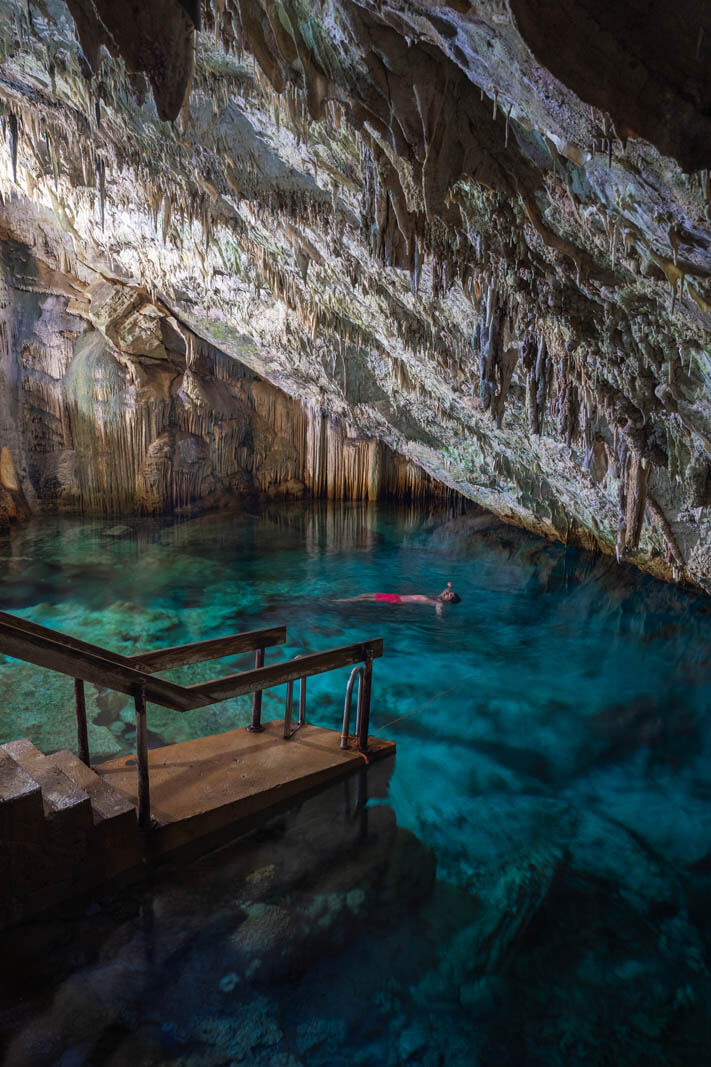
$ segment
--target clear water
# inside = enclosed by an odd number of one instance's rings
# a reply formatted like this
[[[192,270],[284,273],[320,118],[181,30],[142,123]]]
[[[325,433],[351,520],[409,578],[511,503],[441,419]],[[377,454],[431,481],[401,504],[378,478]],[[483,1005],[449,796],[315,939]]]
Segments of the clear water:
[[[387,653],[374,670],[373,730],[398,741],[398,752],[387,795],[373,798],[365,814],[353,818],[341,785],[276,822],[269,830],[145,886],[106,895],[90,914],[78,911],[5,937],[0,982],[0,1048],[6,1064],[338,1065],[355,1064],[490,1067],[702,1064],[708,1062],[711,946],[711,602],[601,560],[472,516],[451,519],[388,509],[297,507],[215,518],[121,524],[59,521],[25,527],[0,541],[0,596],[6,610],[127,652],[284,622],[289,626],[288,655],[382,635]],[[0,660],[0,740],[28,736],[45,751],[75,744],[70,683],[35,668]],[[183,716],[149,708],[154,745],[246,724],[250,707],[245,699]],[[97,756],[132,750],[132,714],[126,698],[89,687],[90,745]],[[436,592],[451,578],[463,599],[439,616],[429,607],[338,603],[338,598],[369,591]],[[309,718],[323,725],[338,726],[347,671],[310,681]],[[235,660],[174,671],[175,678],[194,680],[235,670]],[[283,690],[265,699],[265,718],[283,714]]]

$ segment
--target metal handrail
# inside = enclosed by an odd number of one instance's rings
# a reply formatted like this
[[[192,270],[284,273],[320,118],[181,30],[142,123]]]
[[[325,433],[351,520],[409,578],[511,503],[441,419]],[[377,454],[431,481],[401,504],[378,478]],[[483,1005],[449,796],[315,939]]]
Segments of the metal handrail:
[[[363,664],[358,664],[352,670],[349,677],[346,689],[342,729],[339,748],[344,749],[348,747],[353,689],[356,677],[358,677],[358,700],[356,718],[356,735],[359,735],[361,703],[361,692],[364,672],[365,668]]]

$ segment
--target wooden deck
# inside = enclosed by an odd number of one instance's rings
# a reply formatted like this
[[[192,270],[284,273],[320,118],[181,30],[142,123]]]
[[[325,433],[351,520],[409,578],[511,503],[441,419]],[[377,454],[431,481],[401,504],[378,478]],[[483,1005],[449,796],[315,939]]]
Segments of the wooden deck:
[[[339,732],[305,724],[288,740],[283,739],[283,721],[264,724],[264,733],[252,733],[244,728],[151,750],[148,755],[153,823],[151,835],[153,851],[164,852],[187,845],[227,827],[239,830],[240,825],[333,781],[346,777],[359,768],[395,753],[395,743],[374,737],[369,738],[368,760],[355,747],[343,751],[339,746]],[[136,756],[126,756],[96,765],[93,769],[106,783],[137,805]]]

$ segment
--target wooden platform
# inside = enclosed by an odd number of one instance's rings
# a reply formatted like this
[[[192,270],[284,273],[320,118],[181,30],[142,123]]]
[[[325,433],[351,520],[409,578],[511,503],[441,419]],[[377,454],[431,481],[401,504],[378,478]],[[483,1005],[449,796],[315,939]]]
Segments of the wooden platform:
[[[266,724],[263,734],[242,729],[151,750],[149,758],[153,820],[149,830],[141,830],[137,817],[137,771],[135,754],[88,767],[67,749],[45,756],[26,738],[0,746],[0,872],[0,928],[58,907],[63,901],[84,899],[89,892],[116,879],[140,877],[150,860],[180,862],[259,826],[337,780],[356,775],[359,796],[385,795],[396,744],[370,737],[368,760],[355,748],[340,750],[340,732],[306,725],[285,741],[282,721]],[[357,773],[368,767],[367,783]]]
[[[151,835],[154,851],[163,852],[184,846],[227,827],[235,827],[337,779],[343,778],[371,762],[395,754],[395,743],[374,737],[370,738],[368,762],[354,747],[347,750],[339,749],[339,732],[306,724],[288,740],[283,739],[283,721],[264,724],[264,733],[252,733],[244,728],[151,750],[149,756],[151,807],[154,823]],[[106,783],[137,804],[136,756],[127,756],[96,765],[93,769]]]

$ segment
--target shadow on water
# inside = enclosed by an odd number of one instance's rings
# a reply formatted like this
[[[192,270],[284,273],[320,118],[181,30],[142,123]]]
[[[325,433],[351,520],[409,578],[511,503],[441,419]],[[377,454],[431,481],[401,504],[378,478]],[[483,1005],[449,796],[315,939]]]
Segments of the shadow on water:
[[[36,922],[5,936],[4,955],[13,964],[0,975],[0,1027],[5,1043],[4,1063],[9,1065],[69,1062],[158,1063],[179,1054],[192,1062],[295,1062],[315,1044],[335,1055],[351,1027],[358,1028],[363,1005],[345,997],[339,1020],[322,1015],[317,997],[303,1013],[291,1009],[295,987],[316,962],[347,953],[358,940],[387,938],[405,911],[417,909],[433,895],[435,858],[412,834],[398,827],[391,807],[363,807],[364,785],[353,778],[309,800],[241,842],[227,845],[185,867],[160,872],[151,884],[107,892],[90,912],[66,911],[60,920]],[[383,794],[390,766],[378,765],[368,780],[369,787]]]
[[[7,944],[1,1024],[8,1064],[269,1064],[509,1067],[684,1067],[705,1062],[711,1033],[711,719],[710,602],[589,554],[545,542],[482,515],[420,514],[411,509],[300,505],[179,521],[49,522],[15,531],[0,542],[0,594],[7,609],[125,653],[284,622],[289,628],[285,656],[381,635],[387,652],[374,671],[373,730],[398,741],[398,755],[387,797],[367,807],[368,832],[346,815],[342,791],[325,792],[250,841],[227,847],[154,885],[106,896],[95,911],[34,925]],[[24,664],[0,659],[0,739],[27,736],[45,751],[74,745],[71,684]],[[133,712],[127,697],[88,686],[91,751],[109,756],[133,749]],[[151,745],[246,725],[250,701],[243,699],[183,716],[150,707]],[[438,615],[428,606],[339,603],[362,592],[437,592],[452,579],[463,601]],[[309,717],[325,727],[340,725],[346,671],[309,682]],[[241,669],[248,661],[232,659],[175,672],[186,683]],[[265,695],[265,718],[283,715],[282,689]]]

